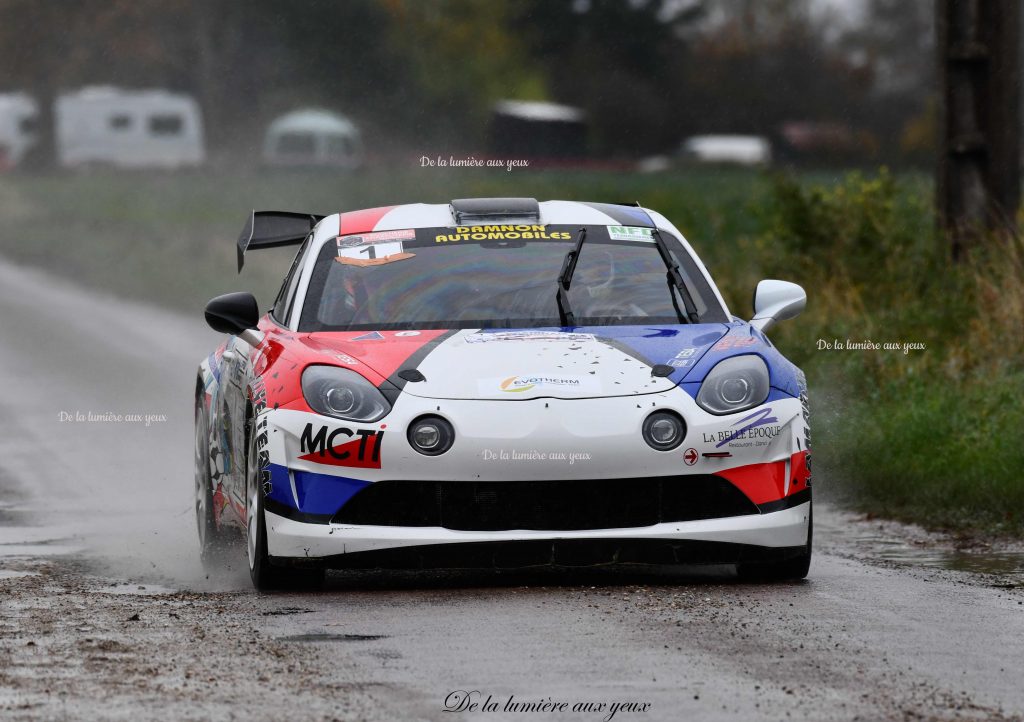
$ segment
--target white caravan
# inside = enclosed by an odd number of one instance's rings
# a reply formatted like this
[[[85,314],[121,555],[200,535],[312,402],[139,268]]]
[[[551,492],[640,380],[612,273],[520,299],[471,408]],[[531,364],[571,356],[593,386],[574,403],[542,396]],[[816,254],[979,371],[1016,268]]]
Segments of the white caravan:
[[[121,168],[179,168],[201,165],[205,159],[201,113],[195,100],[187,95],[161,90],[126,90],[110,87],[91,87],[59,96],[55,106],[57,147],[59,162],[65,167],[106,166]]]
[[[767,139],[757,136],[735,135],[704,135],[690,137],[681,146],[680,153],[684,160],[698,163],[749,166],[768,166],[771,162],[771,144]]]

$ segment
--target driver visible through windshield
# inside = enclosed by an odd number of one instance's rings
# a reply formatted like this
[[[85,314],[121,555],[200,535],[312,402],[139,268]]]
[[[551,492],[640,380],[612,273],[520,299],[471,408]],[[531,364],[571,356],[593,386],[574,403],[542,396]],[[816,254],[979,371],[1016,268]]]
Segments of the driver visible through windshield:
[[[343,236],[325,244],[318,254],[297,327],[300,332],[407,329],[510,328],[561,326],[555,284],[567,253],[573,248],[582,229],[579,225],[499,225],[450,228],[427,228],[389,231]],[[586,225],[586,243],[582,246],[568,294],[576,325],[680,324],[678,292],[666,283],[666,268],[648,228]],[[701,323],[729,320],[709,285],[676,237],[660,232],[678,266]]]

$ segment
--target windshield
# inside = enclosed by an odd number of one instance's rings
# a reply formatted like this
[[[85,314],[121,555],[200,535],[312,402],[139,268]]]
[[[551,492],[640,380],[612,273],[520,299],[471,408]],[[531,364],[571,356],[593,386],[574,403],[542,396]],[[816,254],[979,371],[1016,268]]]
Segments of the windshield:
[[[574,248],[581,226],[506,225],[388,231],[340,237],[322,247],[313,270],[298,328],[300,332],[403,329],[508,328],[560,326],[555,284],[566,254]],[[568,296],[578,325],[680,324],[673,302],[674,291],[666,281],[666,267],[647,228],[589,225]],[[677,238],[661,232],[679,266],[701,322],[727,322],[725,312]]]

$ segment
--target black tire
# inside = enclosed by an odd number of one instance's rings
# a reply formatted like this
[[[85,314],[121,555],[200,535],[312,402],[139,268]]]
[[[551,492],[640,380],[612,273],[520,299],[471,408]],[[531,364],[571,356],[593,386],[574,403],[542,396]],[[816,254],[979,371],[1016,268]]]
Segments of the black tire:
[[[803,550],[798,556],[779,562],[751,562],[737,564],[737,573],[739,578],[744,581],[774,582],[803,580],[808,575],[812,554],[813,524],[813,504],[809,511],[808,529],[807,540]]]
[[[195,409],[195,466],[194,499],[201,560],[206,568],[220,566],[224,560],[224,553],[229,545],[230,538],[226,531],[217,527],[213,509],[212,480],[211,482],[208,424],[200,398],[197,394]]]
[[[275,565],[271,561],[268,554],[264,499],[265,493],[258,483],[258,470],[252,462],[257,458],[256,449],[256,435],[252,427],[253,419],[249,417],[248,440],[246,459],[246,547],[251,579],[255,588],[260,591],[314,589],[319,588],[323,584],[325,573],[323,569],[299,568]]]

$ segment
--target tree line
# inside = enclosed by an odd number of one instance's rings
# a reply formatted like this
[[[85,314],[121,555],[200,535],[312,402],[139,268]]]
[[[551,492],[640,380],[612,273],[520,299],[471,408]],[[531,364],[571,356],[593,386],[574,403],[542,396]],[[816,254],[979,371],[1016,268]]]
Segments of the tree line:
[[[463,150],[480,147],[491,103],[504,98],[550,100],[582,107],[589,115],[594,153],[627,157],[666,151],[690,134],[727,132],[772,135],[787,120],[841,123],[864,135],[866,154],[893,159],[926,159],[935,133],[932,3],[927,0],[867,0],[865,19],[853,24],[843,16],[823,14],[807,0],[350,0],[246,0],[0,0],[0,91],[28,91],[41,103],[43,131],[50,126],[49,105],[59,92],[95,84],[179,90],[196,95],[203,109],[211,150],[234,153],[250,150],[268,119],[295,106],[318,105],[344,112],[361,123],[369,138],[393,148]]]

